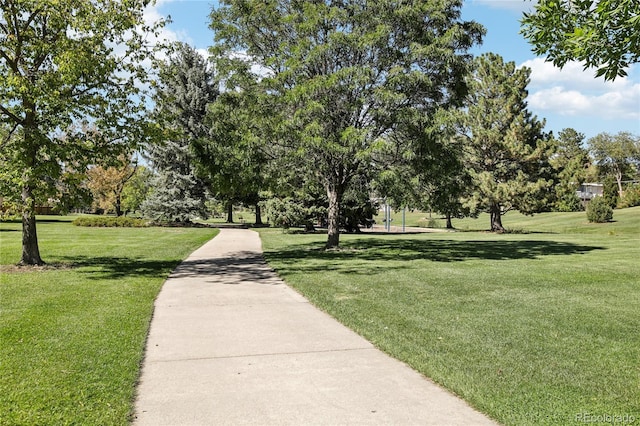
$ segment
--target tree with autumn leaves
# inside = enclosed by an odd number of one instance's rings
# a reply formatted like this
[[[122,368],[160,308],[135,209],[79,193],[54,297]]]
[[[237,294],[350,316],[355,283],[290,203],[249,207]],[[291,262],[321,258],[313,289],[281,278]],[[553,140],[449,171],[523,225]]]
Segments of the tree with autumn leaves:
[[[104,165],[93,166],[87,172],[87,178],[86,185],[92,194],[94,211],[112,212],[118,217],[130,211],[138,209],[143,199],[148,195],[150,174],[144,166],[140,166],[137,160],[128,155],[120,155],[116,160]]]

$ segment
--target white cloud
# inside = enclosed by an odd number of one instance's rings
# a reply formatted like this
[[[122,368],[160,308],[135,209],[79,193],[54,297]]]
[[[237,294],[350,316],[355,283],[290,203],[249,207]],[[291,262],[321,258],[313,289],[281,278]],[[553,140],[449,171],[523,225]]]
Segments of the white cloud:
[[[594,78],[594,70],[583,70],[582,64],[574,62],[569,63],[562,69],[556,67],[542,58],[536,58],[519,65],[531,68],[531,82],[529,86],[530,94],[528,100],[530,108],[543,112],[556,113],[565,116],[588,116],[609,119],[619,119],[640,120],[640,84],[628,77],[619,78],[612,82],[606,82],[601,78]]]

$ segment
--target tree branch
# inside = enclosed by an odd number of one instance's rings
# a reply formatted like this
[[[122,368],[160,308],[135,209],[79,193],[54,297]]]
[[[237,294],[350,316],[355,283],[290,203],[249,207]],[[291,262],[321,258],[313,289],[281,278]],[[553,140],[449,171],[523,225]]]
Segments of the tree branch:
[[[4,106],[0,104],[0,112],[1,112],[8,117],[15,123],[17,128],[17,125],[22,125],[24,121],[25,120],[21,118],[13,113]],[[15,126],[14,129],[15,131]]]

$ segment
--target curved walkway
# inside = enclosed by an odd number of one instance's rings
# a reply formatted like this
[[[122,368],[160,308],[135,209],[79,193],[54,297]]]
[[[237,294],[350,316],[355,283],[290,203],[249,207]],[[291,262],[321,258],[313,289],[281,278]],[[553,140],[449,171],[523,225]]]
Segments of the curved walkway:
[[[264,262],[258,234],[251,230],[222,229],[220,234],[196,251],[175,270],[164,285],[156,301],[136,402],[134,425],[165,425],[306,424],[485,425],[494,423],[410,368],[373,347],[370,343],[313,306],[304,298],[281,281]]]

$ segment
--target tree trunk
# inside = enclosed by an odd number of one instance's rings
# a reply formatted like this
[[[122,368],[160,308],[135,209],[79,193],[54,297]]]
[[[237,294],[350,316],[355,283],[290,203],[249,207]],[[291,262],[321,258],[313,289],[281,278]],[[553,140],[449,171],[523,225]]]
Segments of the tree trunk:
[[[120,194],[116,194],[115,203],[115,211],[116,217],[118,217],[122,216],[121,202],[121,198]]]
[[[255,225],[259,225],[259,226],[263,225],[261,214],[261,208],[259,202],[256,202],[255,205],[255,210],[256,214]]]
[[[620,199],[622,199],[623,195],[622,178],[622,172],[618,171],[616,173],[616,178],[618,189],[618,194]]]
[[[22,213],[22,255],[20,265],[43,265],[44,263],[40,256],[38,242],[36,227],[35,206],[35,199],[33,195],[32,189],[28,183],[23,186],[22,195],[23,206]]]
[[[44,263],[40,255],[37,235],[35,211],[36,207],[36,201],[33,192],[34,188],[32,170],[35,166],[37,162],[38,143],[37,142],[37,127],[35,123],[35,105],[29,101],[24,101],[28,111],[25,121],[24,128],[24,135],[25,141],[27,162],[23,177],[23,183],[21,197],[23,203],[22,212],[22,253],[20,265],[43,265]]]
[[[491,224],[491,232],[504,232],[505,228],[503,227],[501,219],[502,215],[501,212],[500,205],[496,203],[493,203],[490,208]]]
[[[328,236],[326,245],[326,249],[333,249],[339,247],[340,232],[339,231],[339,219],[340,205],[343,193],[342,189],[336,186],[329,185],[327,188],[327,193],[329,201],[329,205],[327,217],[328,221],[327,228],[328,226]]]
[[[454,228],[452,224],[452,217],[451,213],[447,212],[446,215],[446,229],[454,229]]]
[[[228,202],[227,205],[227,218],[226,223],[234,223],[233,220],[233,202]]]

